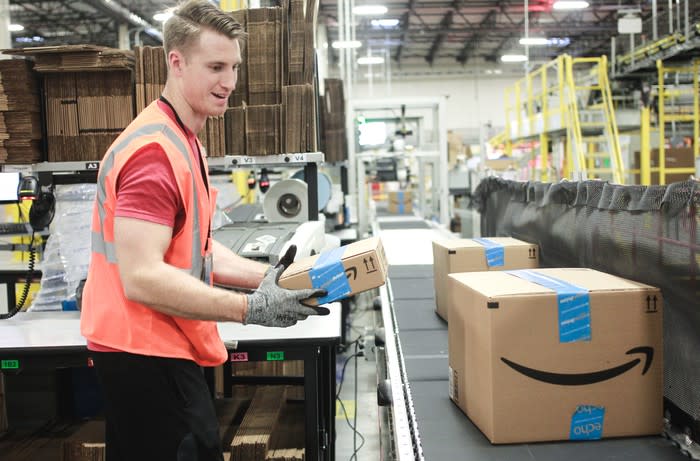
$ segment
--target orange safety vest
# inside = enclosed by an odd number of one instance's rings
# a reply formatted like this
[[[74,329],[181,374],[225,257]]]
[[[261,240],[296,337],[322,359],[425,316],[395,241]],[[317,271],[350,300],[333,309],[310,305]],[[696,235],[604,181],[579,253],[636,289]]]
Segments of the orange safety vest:
[[[214,211],[216,193],[212,187],[210,198],[200,171],[198,153],[193,152],[190,143],[180,127],[158,107],[156,101],[143,110],[113,143],[102,160],[98,176],[97,194],[93,211],[91,260],[83,295],[81,318],[81,333],[90,341],[100,345],[135,354],[190,359],[203,366],[211,366],[223,363],[228,355],[218,332],[216,322],[187,319],[166,314],[126,298],[118,269],[114,246],[114,212],[116,204],[116,184],[120,170],[139,149],[151,143],[157,143],[163,148],[172,167],[185,211],[185,221],[182,231],[174,235],[164,258],[165,262],[203,280],[205,256],[211,252],[212,244],[207,233]]]

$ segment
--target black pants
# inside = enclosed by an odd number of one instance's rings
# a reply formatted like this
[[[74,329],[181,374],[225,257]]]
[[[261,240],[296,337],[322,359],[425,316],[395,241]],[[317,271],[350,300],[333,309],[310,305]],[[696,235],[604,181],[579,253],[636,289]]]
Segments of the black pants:
[[[192,361],[176,359],[144,356],[126,353],[106,352],[92,354],[105,402],[106,434],[106,459],[112,461],[223,461],[218,424],[213,403],[201,368]]]

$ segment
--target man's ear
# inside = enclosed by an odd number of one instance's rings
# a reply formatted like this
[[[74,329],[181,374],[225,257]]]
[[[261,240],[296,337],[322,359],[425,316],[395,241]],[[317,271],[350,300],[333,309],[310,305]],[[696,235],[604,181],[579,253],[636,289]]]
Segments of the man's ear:
[[[176,75],[180,74],[185,63],[185,57],[183,53],[178,50],[171,50],[168,54],[167,58],[168,70]]]

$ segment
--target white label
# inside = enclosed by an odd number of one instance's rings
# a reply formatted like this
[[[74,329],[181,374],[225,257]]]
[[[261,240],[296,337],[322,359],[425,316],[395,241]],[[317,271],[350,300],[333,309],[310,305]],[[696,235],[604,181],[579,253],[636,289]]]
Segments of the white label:
[[[32,169],[31,165],[2,165],[2,171],[5,172],[21,173],[23,175],[32,175]]]
[[[455,400],[454,397],[454,382],[455,380],[453,376],[454,372],[454,371],[451,367],[447,367],[449,368],[448,375],[448,392],[450,399]]]
[[[298,154],[294,154],[290,155],[291,160],[294,162],[305,162],[306,160],[306,154],[302,153],[296,153]]]
[[[247,164],[254,164],[255,162],[255,161],[254,157],[241,157],[240,159],[240,163]]]

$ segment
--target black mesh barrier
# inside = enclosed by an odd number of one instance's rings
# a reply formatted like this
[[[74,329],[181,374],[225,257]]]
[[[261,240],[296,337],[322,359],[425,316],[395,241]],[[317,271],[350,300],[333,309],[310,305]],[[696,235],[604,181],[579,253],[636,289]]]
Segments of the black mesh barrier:
[[[481,236],[509,236],[540,245],[541,263],[544,267],[588,267],[661,288],[664,299],[664,332],[665,390],[666,406],[673,419],[693,431],[695,440],[700,440],[700,286],[698,282],[698,268],[700,257],[700,241],[698,234],[700,191],[700,182],[690,181],[661,186],[622,186],[596,181],[550,183],[508,181],[497,178],[487,178],[480,183],[473,195],[472,204],[481,214]]]

